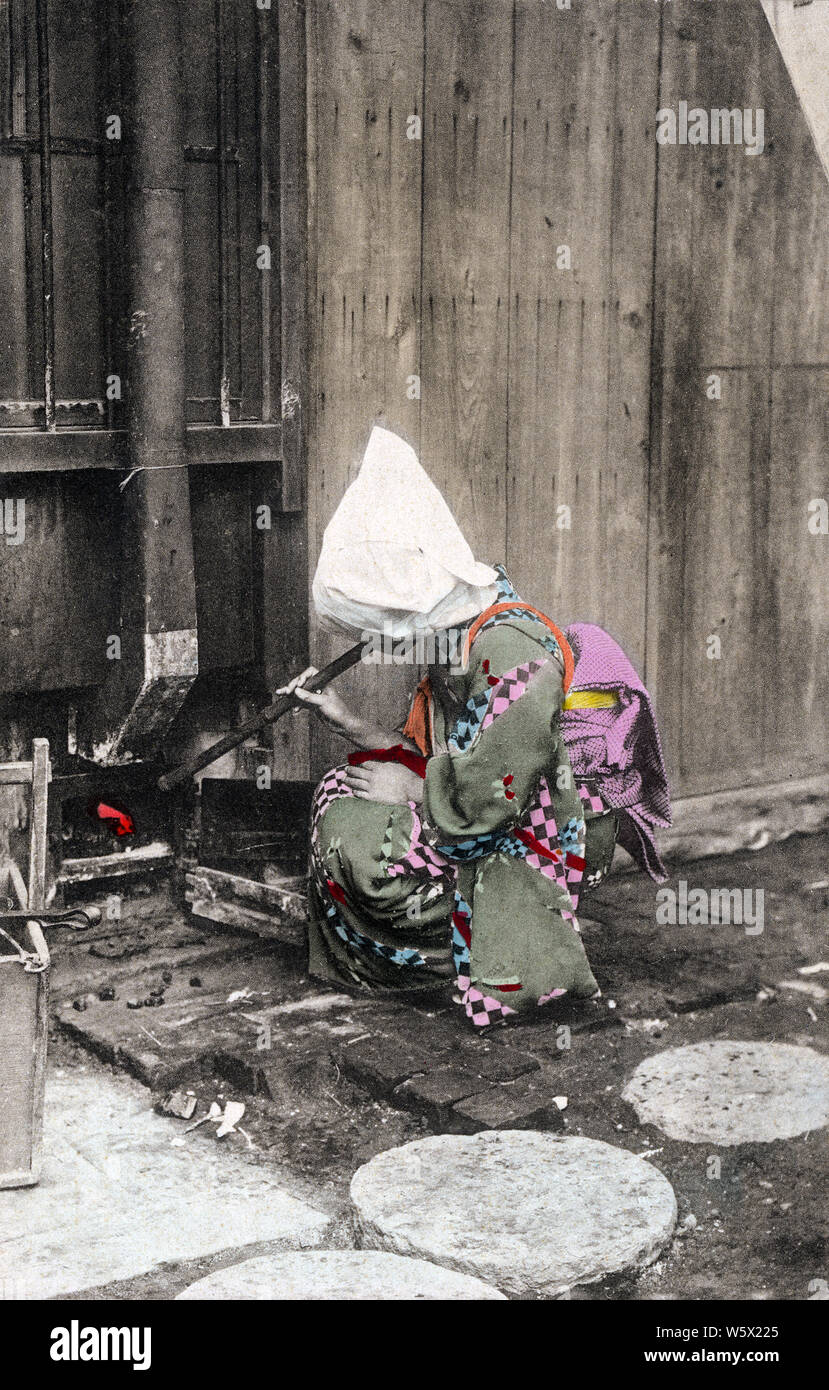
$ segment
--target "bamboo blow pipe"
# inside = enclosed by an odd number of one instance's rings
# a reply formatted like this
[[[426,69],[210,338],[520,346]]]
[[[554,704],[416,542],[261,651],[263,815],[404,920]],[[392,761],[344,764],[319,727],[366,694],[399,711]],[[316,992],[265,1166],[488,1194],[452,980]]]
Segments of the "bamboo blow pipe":
[[[169,790],[178,785],[240,744],[253,733],[276,720],[293,708],[302,708],[302,704],[292,694],[281,696],[273,703],[193,758],[158,779],[157,786],[162,790]],[[358,662],[364,650],[364,642],[359,642],[323,669],[304,688],[317,693],[326,687],[329,683]]]

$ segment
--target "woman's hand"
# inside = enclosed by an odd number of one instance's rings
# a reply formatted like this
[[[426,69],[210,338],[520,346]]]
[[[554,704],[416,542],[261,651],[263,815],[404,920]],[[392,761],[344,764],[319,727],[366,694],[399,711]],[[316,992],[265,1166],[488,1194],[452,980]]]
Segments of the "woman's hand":
[[[320,720],[335,732],[345,737],[351,737],[358,721],[341,698],[337,695],[332,686],[328,686],[321,692],[317,693],[304,688],[305,684],[318,674],[318,668],[310,666],[275,694],[292,694],[301,704],[309,706]]]
[[[346,780],[355,797],[376,802],[398,805],[413,801],[417,804],[421,803],[423,792],[423,779],[400,763],[367,761],[356,766],[350,766],[346,774]]]
[[[414,750],[414,746],[399,733],[392,733],[378,725],[364,719],[352,711],[330,686],[318,693],[305,689],[306,684],[318,674],[318,669],[311,666],[275,693],[294,695],[299,705],[306,705],[329,728],[359,748],[388,748],[400,743]]]

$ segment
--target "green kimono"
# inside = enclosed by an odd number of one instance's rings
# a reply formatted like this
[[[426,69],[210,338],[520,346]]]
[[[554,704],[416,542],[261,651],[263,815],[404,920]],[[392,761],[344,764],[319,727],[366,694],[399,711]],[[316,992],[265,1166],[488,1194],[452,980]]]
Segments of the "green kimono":
[[[427,733],[422,804],[388,805],[354,798],[345,782],[345,767],[329,771],[317,790],[312,814],[310,971],[333,982],[384,990],[429,988],[453,975],[468,1018],[478,1027],[533,1009],[566,992],[581,998],[598,993],[577,927],[576,906],[585,877],[594,885],[608,872],[615,842],[616,819],[596,795],[576,785],[559,727],[565,660],[557,631],[523,606],[504,576],[501,598],[516,604],[476,622],[466,670],[433,669],[427,694]],[[402,752],[377,751],[379,757],[401,759]]]

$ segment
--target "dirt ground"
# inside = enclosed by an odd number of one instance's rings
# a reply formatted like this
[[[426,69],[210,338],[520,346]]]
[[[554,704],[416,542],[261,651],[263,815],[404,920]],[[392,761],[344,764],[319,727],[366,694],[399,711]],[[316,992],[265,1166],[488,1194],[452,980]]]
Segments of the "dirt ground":
[[[639,876],[614,876],[584,906],[585,945],[604,993],[600,1003],[545,1011],[536,1022],[509,1025],[487,1040],[474,1035],[447,993],[410,1002],[339,994],[307,979],[302,951],[225,933],[188,918],[164,886],[124,892],[121,921],[104,923],[88,936],[63,934],[54,947],[52,1063],[70,1071],[79,1065],[131,1070],[160,1102],[171,1087],[195,1092],[200,1115],[214,1099],[245,1102],[244,1131],[221,1141],[250,1162],[280,1169],[298,1194],[337,1218],[329,1243],[349,1244],[348,1184],[355,1170],[375,1154],[425,1134],[456,1129],[455,1081],[471,1073],[493,1075],[501,1101],[514,1097],[519,1126],[547,1125],[518,1101],[532,1076],[567,1099],[566,1110],[549,1114],[549,1126],[616,1144],[646,1157],[672,1182],[679,1210],[675,1239],[655,1264],[638,1277],[572,1290],[572,1299],[809,1299],[828,1277],[826,1202],[829,1161],[825,1130],[773,1142],[722,1147],[677,1141],[640,1122],[620,1094],[638,1062],[658,1051],[708,1039],[780,1041],[827,1051],[827,973],[799,973],[829,957],[829,836],[796,837],[753,854],[678,866],[671,885],[764,889],[764,931],[749,935],[741,925],[658,925],[655,886]],[[232,1250],[210,1260],[154,1270],[146,1276],[82,1293],[96,1298],[169,1298],[203,1272],[240,1257]],[[435,1082],[432,1091],[402,1085],[369,1056],[374,1039],[387,1059],[392,1041],[408,1050],[408,1071]],[[216,1145],[213,1129],[207,1124],[188,1136],[189,1144]],[[515,1080],[496,1068],[508,1058],[524,1073]],[[155,988],[164,1002],[127,1009],[126,1003],[151,998]]]

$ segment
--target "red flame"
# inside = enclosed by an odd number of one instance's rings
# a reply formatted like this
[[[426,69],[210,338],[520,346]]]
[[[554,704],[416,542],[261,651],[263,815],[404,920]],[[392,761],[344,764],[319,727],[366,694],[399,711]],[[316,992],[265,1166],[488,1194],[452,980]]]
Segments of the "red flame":
[[[94,801],[90,804],[89,811],[90,815],[104,824],[115,835],[120,837],[135,834],[135,825],[132,817],[129,812],[112,806],[102,801]]]

